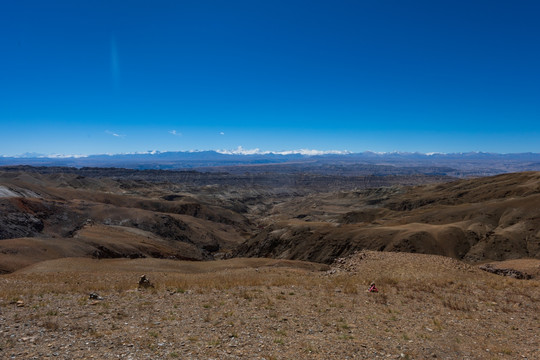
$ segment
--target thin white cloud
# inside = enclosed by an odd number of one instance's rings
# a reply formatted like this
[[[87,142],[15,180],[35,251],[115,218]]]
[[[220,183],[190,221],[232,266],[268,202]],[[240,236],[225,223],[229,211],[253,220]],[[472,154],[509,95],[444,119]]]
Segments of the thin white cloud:
[[[218,133],[223,136],[224,135],[226,134],[222,131],[223,132]]]
[[[257,148],[253,149],[245,149],[241,146],[238,146],[238,148],[233,150],[216,150],[216,152],[224,154],[235,155],[251,155],[266,154],[270,152],[264,152]]]
[[[278,154],[285,155],[295,154],[308,155],[330,155],[328,154],[342,155],[351,154],[351,152],[347,150],[326,150],[304,149],[300,149],[298,150],[293,150],[277,152]]]
[[[115,137],[119,137],[122,138],[126,136],[126,135],[119,134],[112,132],[108,130],[107,130],[104,132]]]
[[[88,157],[88,155],[76,154],[50,154],[52,155],[44,156],[39,156],[42,158],[55,158],[59,159],[70,158],[84,158]]]
[[[290,155],[297,154],[310,156],[321,155],[326,155],[331,154],[342,155],[351,154],[351,152],[346,150],[327,150],[301,149],[296,150],[276,151],[263,151],[258,148],[252,149],[245,149],[241,146],[238,146],[238,148],[233,150],[216,150],[216,152],[224,154],[235,155],[264,155],[269,154],[286,155]]]
[[[182,136],[182,133],[178,132],[175,130],[170,130],[169,133],[175,136]]]

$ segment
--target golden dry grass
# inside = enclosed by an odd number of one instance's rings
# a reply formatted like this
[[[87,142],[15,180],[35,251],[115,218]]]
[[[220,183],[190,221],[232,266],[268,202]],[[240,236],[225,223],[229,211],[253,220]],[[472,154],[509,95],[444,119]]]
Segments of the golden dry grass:
[[[407,357],[421,359],[435,355],[440,358],[491,358],[512,359],[522,355],[531,358],[538,354],[533,330],[540,312],[540,284],[537,280],[523,281],[493,275],[452,259],[436,256],[412,254],[365,252],[328,269],[324,265],[302,262],[265,259],[236,259],[208,262],[186,262],[152,259],[119,260],[63,259],[40,263],[18,272],[0,277],[0,309],[7,319],[40,326],[53,339],[63,339],[64,330],[94,344],[96,350],[122,355],[126,336],[138,339],[134,348],[151,358],[210,358],[247,358],[257,352],[256,358],[342,359],[355,353],[361,358]],[[138,278],[145,273],[155,287],[136,292]],[[378,294],[365,293],[370,281],[375,281],[380,290]],[[30,354],[30,350],[8,342],[3,347]],[[105,300],[96,302],[88,299],[88,293],[97,291]],[[113,350],[108,349],[109,340],[119,342]],[[16,308],[17,299],[24,301],[24,308]],[[171,347],[166,351],[159,343],[168,343]]]
[[[328,275],[321,271],[330,269],[326,265],[299,261],[251,258],[238,258],[220,261],[198,262],[155,259],[108,259],[66,258],[42,262],[0,278],[2,290],[0,298],[9,299],[50,292],[59,293],[102,291],[124,291],[136,288],[138,277],[145,273],[154,284],[156,290],[193,290],[202,291],[252,287],[281,286],[298,286],[330,293],[337,289],[347,294],[356,294],[363,291],[372,280],[382,289],[381,297],[396,297],[409,299],[437,301],[444,306],[456,310],[469,311],[477,307],[471,301],[471,296],[481,302],[493,302],[499,299],[501,303],[512,304],[516,295],[531,299],[531,306],[536,308],[540,305],[539,298],[540,286],[538,281],[521,281],[485,273],[474,267],[446,257],[416,254],[365,252],[368,256],[347,269]]]
[[[39,263],[0,278],[2,289],[0,298],[8,299],[19,296],[23,297],[50,292],[62,293],[101,291],[106,290],[125,291],[136,287],[139,275],[146,274],[151,279],[157,289],[225,289],[244,286],[276,286],[300,284],[306,282],[305,274],[314,271],[328,269],[327,265],[298,261],[249,258],[237,258],[228,260],[203,262],[181,261],[148,258],[144,259],[104,259],[100,260],[84,258],[63,258]]]

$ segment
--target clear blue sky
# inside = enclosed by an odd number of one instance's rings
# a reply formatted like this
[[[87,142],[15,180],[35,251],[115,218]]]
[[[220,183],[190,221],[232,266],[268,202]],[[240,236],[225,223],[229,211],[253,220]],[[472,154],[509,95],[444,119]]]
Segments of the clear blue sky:
[[[88,154],[205,149],[259,148],[263,150],[317,149],[322,150],[452,152],[478,151],[501,152],[540,152],[540,1],[432,1],[373,0],[339,1],[233,1],[164,1],[4,0],[0,1],[0,156],[34,152],[48,154]]]

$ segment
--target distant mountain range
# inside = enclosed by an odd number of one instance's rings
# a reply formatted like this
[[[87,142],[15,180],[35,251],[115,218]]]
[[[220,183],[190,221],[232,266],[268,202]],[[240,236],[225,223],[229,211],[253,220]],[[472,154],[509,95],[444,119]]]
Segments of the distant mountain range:
[[[72,155],[57,155],[47,156],[36,154],[25,154],[20,156],[0,157],[0,166],[28,165],[35,166],[92,167],[110,167],[145,170],[150,169],[171,170],[194,169],[207,171],[282,172],[301,172],[309,168],[309,172],[317,172],[330,173],[334,170],[343,173],[351,172],[351,167],[365,165],[387,166],[401,168],[407,167],[428,169],[419,173],[436,173],[454,176],[481,176],[510,172],[540,170],[540,153],[523,153],[505,154],[476,152],[444,154],[440,153],[427,154],[398,152],[386,153],[364,152],[360,153],[334,152],[327,153],[312,151],[291,151],[278,153],[253,151],[250,153],[240,150],[227,152],[221,151],[192,151],[162,152],[154,151],[144,153],[82,156]]]

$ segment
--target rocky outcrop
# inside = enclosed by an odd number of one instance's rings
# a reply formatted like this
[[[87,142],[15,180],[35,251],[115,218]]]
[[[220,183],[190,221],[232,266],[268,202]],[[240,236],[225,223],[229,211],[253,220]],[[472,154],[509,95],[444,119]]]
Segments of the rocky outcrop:
[[[478,267],[480,268],[480,269],[490,273],[496,274],[498,275],[511,277],[517,279],[530,279],[533,277],[530,275],[514,269],[501,268],[497,268],[495,267],[491,264],[486,264]]]

